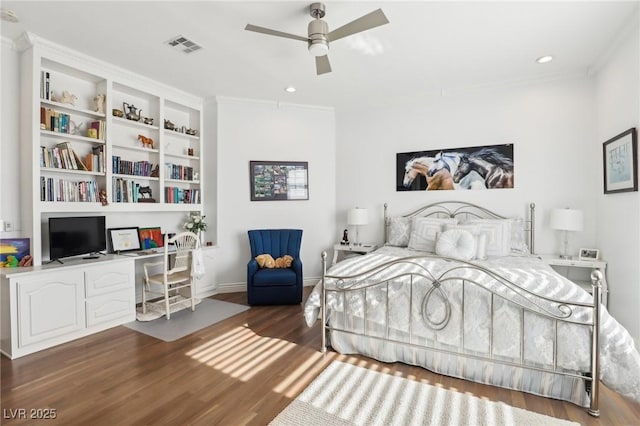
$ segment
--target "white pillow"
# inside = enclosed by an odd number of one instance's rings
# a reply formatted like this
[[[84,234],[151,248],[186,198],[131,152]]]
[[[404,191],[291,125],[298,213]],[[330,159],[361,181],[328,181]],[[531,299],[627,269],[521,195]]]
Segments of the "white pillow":
[[[511,248],[511,219],[473,219],[465,222],[466,225],[475,225],[479,227],[481,232],[487,234],[486,249],[486,254],[489,256],[506,256],[510,254]]]
[[[438,255],[467,261],[473,259],[476,253],[476,240],[472,234],[468,231],[463,229],[450,229],[440,234],[436,246],[436,252]]]
[[[521,218],[511,218],[511,252],[515,253],[524,254],[529,254],[529,249],[525,241],[525,237],[524,220]]]
[[[416,217],[412,219],[410,238],[407,246],[411,249],[425,251],[433,253],[436,247],[437,235],[442,232],[444,224],[453,224],[457,223],[457,219],[453,218],[440,218]]]
[[[398,216],[389,218],[388,229],[388,236],[387,245],[404,247],[408,246],[410,237],[411,225],[411,218]]]
[[[471,233],[475,239],[476,245],[476,252],[474,256],[475,259],[486,259],[486,250],[487,234],[483,233],[479,225],[469,224],[464,223],[462,224],[445,224],[445,231],[454,229],[465,230]]]

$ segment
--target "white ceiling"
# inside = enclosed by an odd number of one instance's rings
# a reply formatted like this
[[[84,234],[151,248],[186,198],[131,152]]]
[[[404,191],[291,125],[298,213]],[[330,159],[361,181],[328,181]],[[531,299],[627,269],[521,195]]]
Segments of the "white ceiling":
[[[205,98],[220,95],[319,105],[357,105],[372,99],[401,99],[409,96],[437,94],[445,91],[539,79],[586,72],[598,62],[615,38],[632,19],[639,1],[501,2],[400,2],[327,1],[325,20],[331,30],[378,8],[382,8],[391,24],[336,41],[329,48],[333,73],[316,76],[314,61],[303,42],[244,31],[247,23],[305,36],[308,22],[312,19],[308,12],[310,1],[259,2],[175,1],[93,1],[71,2],[39,1],[2,1],[1,6],[16,13],[21,21],[15,24],[2,21],[1,35],[13,39],[26,31]],[[164,43],[179,33],[204,46],[204,50],[187,55],[169,48]],[[535,59],[549,53],[556,59],[545,65],[536,64]],[[287,94],[283,89],[289,85],[296,86],[297,94]]]

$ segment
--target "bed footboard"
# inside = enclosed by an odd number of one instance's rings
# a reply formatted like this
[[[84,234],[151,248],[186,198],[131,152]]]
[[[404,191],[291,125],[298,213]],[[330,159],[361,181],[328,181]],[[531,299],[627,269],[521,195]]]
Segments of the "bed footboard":
[[[535,293],[478,264],[430,255],[401,258],[378,265],[366,271],[348,276],[327,274],[327,253],[322,252],[321,335],[321,351],[327,351],[332,333],[362,337],[430,353],[539,372],[568,381],[583,381],[588,401],[588,414],[599,417],[599,337],[602,275],[596,270],[592,275],[593,301],[587,303],[556,299]],[[559,365],[559,329],[564,327],[584,327],[585,340],[590,338],[590,354],[585,354],[589,367],[574,369]],[[482,299],[487,301],[488,348],[485,352],[468,349],[465,344],[465,330],[472,329],[477,318],[465,313],[465,295],[483,293]],[[525,322],[534,317],[547,324],[553,350],[548,364],[529,361],[525,355],[528,343]],[[494,345],[494,335],[500,334],[499,315],[504,314],[505,307],[520,316],[519,332],[514,345],[520,356],[506,357]],[[459,335],[457,344],[445,343],[425,337],[424,329],[428,335],[446,333]],[[434,271],[424,266],[435,259],[446,261],[448,266],[443,270]],[[397,316],[399,312],[408,312],[408,321],[392,321],[390,316]],[[403,294],[404,306],[396,305],[397,294]],[[478,298],[472,298],[466,304],[478,304]],[[349,305],[359,306],[354,311]]]

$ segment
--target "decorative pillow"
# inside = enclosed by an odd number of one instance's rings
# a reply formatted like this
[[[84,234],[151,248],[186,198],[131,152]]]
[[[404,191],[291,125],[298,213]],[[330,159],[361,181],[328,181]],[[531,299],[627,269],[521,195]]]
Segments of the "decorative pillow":
[[[463,229],[450,229],[440,234],[436,246],[436,252],[438,255],[467,261],[473,259],[476,254],[476,240],[472,234],[468,231]]]
[[[475,259],[486,259],[486,248],[487,234],[484,233],[478,225],[468,224],[465,223],[461,224],[445,224],[445,231],[454,229],[465,230],[471,233],[475,239],[476,245],[476,252],[474,256]]]
[[[388,236],[387,245],[404,247],[408,246],[410,237],[411,225],[411,219],[407,217],[389,217],[388,232]]]
[[[525,237],[524,220],[521,218],[511,218],[511,252],[521,254],[529,254],[529,249],[525,241]]]
[[[274,268],[275,266],[275,261],[271,255],[269,254],[262,254],[255,257],[256,262],[257,261],[260,268]]]
[[[510,254],[511,248],[511,219],[473,219],[465,222],[465,225],[475,225],[479,227],[481,232],[487,234],[486,249],[486,255],[491,256],[506,256]]]
[[[437,236],[442,231],[445,224],[453,224],[457,223],[457,219],[453,218],[438,218],[416,217],[412,219],[410,237],[408,245],[410,249],[425,251],[430,252],[435,252]]]

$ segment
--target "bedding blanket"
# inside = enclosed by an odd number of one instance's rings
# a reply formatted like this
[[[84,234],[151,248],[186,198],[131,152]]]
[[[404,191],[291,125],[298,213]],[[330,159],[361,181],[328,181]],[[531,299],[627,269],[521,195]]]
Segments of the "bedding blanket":
[[[460,279],[441,283],[443,292],[434,291],[425,307],[422,303],[427,292],[431,287],[431,279],[413,276],[413,302],[409,301],[409,286],[405,278],[394,278],[400,270],[383,272],[375,278],[388,274],[389,284],[369,288],[345,294],[327,293],[327,319],[332,325],[361,333],[366,329],[368,335],[382,337],[389,325],[389,337],[397,341],[409,341],[410,333],[412,343],[466,353],[487,355],[490,350],[496,360],[523,359],[526,364],[551,368],[556,357],[558,369],[583,374],[588,372],[591,346],[589,328],[581,325],[558,323],[556,328],[553,320],[521,309],[499,297],[494,297],[481,287],[490,288],[507,299],[519,301],[529,307],[532,297],[515,294],[473,267],[456,270],[455,277],[464,278],[466,284],[462,287]],[[619,393],[640,402],[640,356],[629,333],[603,307],[601,311],[600,338],[600,370],[602,382]],[[535,294],[567,301],[591,303],[594,298],[581,288],[556,272],[536,256],[506,256],[472,263],[490,270]],[[399,361],[420,365],[444,374],[448,373],[441,359],[417,359],[415,353],[405,348],[389,350],[388,344],[366,338],[332,332],[331,347],[342,353],[361,353],[388,362]],[[370,254],[345,260],[330,269],[327,275],[350,276],[402,257],[421,256],[426,253],[398,247],[384,247]],[[423,267],[437,277],[458,263],[436,257],[420,257],[412,264],[395,265],[403,272],[418,272]],[[305,304],[304,313],[307,324],[311,327],[318,318],[322,293],[322,283],[318,282]],[[487,368],[475,361],[469,361],[460,374],[452,370],[453,375],[506,387],[512,387],[493,378],[485,380],[474,376],[473,367],[486,376]],[[447,324],[440,331],[425,323],[424,316],[437,323],[448,315],[444,298],[448,300],[450,310]],[[590,320],[591,310],[574,307],[571,319]],[[352,284],[327,278],[327,289],[342,288]],[[541,308],[556,314],[560,313],[554,304],[540,304],[540,299],[534,298]],[[369,282],[365,280],[350,288],[362,287]],[[584,405],[586,401],[571,397],[576,403]],[[554,348],[554,335],[557,331],[558,345]],[[520,345],[520,335],[524,331],[524,345]],[[476,281],[478,286],[469,283]]]

